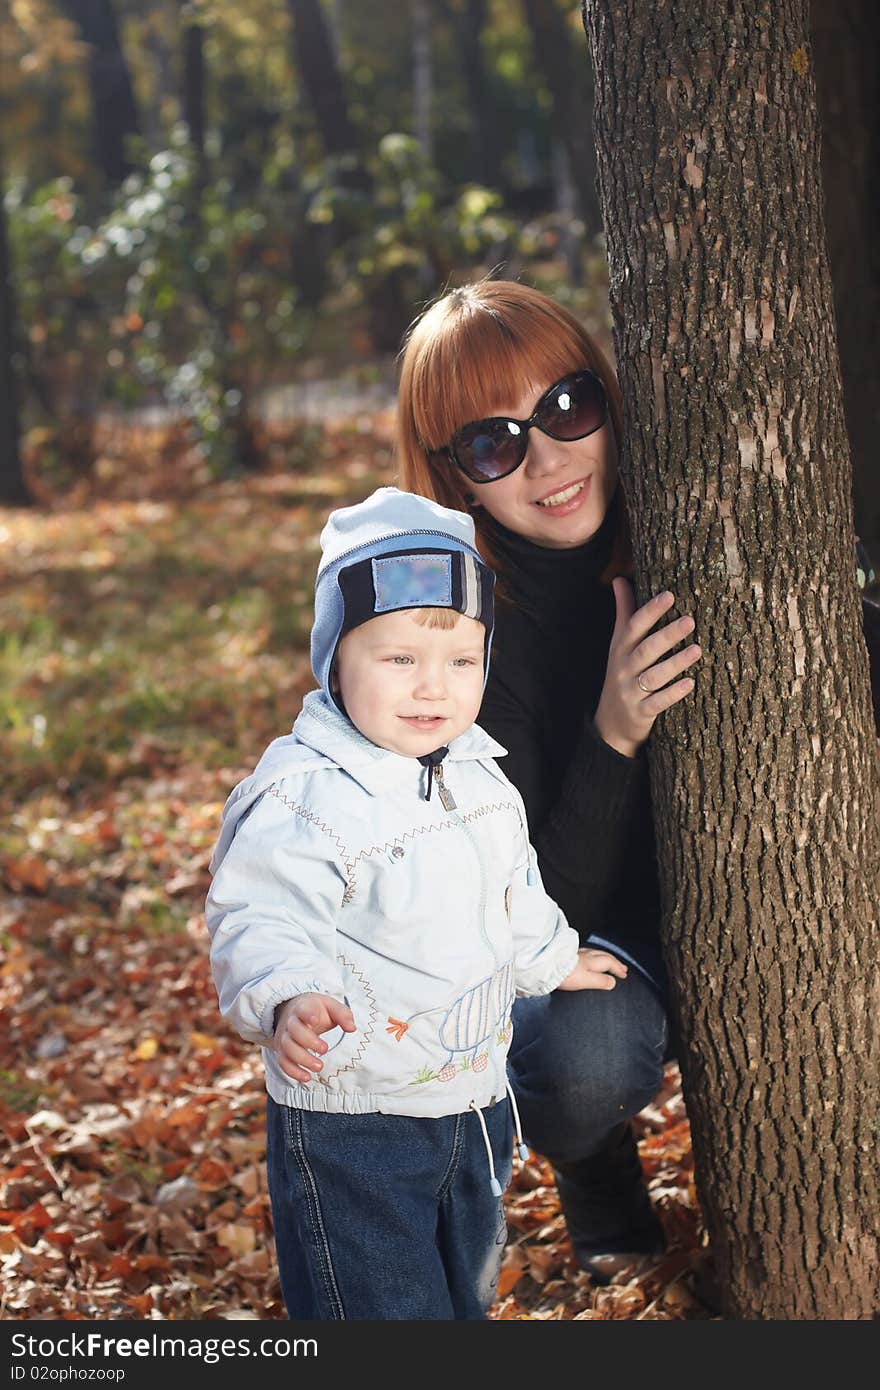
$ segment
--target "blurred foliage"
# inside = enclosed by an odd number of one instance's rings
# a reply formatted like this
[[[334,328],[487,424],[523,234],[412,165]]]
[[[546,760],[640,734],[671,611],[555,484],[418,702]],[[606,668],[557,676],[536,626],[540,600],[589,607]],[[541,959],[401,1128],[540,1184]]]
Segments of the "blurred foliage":
[[[80,179],[88,176],[89,164],[84,135],[88,111],[88,95],[85,75],[86,49],[77,36],[75,27],[50,0],[10,0],[9,6],[0,7],[0,120],[8,164],[13,170],[26,170],[29,181],[37,185],[63,173]]]
[[[598,268],[598,314],[604,318],[604,261],[574,218],[554,213],[547,93],[535,76],[521,7],[491,0],[479,41],[488,96],[499,123],[497,165],[480,164],[459,39],[480,8],[464,0],[445,0],[432,9],[432,155],[427,155],[411,132],[413,117],[411,8],[389,1],[328,0],[324,8],[359,148],[329,157],[294,63],[290,5],[283,0],[189,0],[114,0],[113,7],[139,113],[139,133],[128,141],[134,173],[114,189],[92,163],[87,49],[53,0],[14,0],[0,16],[0,56],[12,77],[0,102],[5,139],[7,213],[19,320],[19,360],[26,450],[40,454],[40,474],[63,487],[91,465],[91,425],[98,411],[160,405],[181,419],[215,475],[254,463],[254,397],[320,358],[335,367],[394,351],[417,310],[447,285],[496,268],[525,276],[580,306],[576,285]],[[184,29],[200,29],[204,64],[205,149],[194,150],[183,117]]]

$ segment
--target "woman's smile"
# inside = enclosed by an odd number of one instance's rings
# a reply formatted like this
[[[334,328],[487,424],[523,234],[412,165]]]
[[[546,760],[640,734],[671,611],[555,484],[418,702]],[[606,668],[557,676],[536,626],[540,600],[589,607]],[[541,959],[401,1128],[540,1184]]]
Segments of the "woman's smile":
[[[592,474],[585,478],[577,479],[545,496],[536,500],[536,504],[546,511],[551,511],[556,515],[567,514],[574,510],[585,500]]]

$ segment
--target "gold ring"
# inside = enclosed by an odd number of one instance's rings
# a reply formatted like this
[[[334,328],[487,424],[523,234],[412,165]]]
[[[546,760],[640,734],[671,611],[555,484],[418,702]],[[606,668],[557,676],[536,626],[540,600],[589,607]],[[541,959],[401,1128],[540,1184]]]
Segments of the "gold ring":
[[[640,673],[637,677],[637,683],[641,690],[646,694],[652,694],[653,692],[646,687],[643,683],[642,676],[645,673]]]

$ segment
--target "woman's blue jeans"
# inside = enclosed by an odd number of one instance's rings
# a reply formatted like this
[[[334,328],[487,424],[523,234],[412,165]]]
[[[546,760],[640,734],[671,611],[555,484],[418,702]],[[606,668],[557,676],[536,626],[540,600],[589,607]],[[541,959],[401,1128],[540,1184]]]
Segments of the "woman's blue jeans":
[[[508,1065],[527,1142],[551,1161],[575,1255],[583,1261],[592,1255],[625,1251],[653,1252],[662,1248],[664,1237],[646,1192],[630,1119],[656,1096],[671,1049],[667,1014],[658,994],[634,967],[611,991],[563,991],[517,1001],[513,1010],[514,1033]]]
[[[315,1112],[283,1107],[267,1096],[267,1165],[280,1279],[288,1316],[293,1320],[481,1320],[494,1297],[506,1233],[502,1199],[491,1192],[488,1155],[475,1112],[439,1118]],[[506,1098],[483,1111],[498,1180],[504,1189],[511,1175],[513,1135],[510,1105]]]

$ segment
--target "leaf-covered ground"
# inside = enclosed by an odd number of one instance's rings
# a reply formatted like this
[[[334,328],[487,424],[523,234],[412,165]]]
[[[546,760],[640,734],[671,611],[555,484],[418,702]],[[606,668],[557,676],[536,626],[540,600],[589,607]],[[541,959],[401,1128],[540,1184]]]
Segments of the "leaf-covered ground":
[[[196,460],[167,459],[148,435],[117,450],[110,439],[99,466],[100,487],[51,510],[0,513],[0,726],[5,734],[0,830],[0,1120],[5,1154],[0,1195],[2,1318],[283,1318],[273,1260],[264,1157],[264,1092],[259,1052],[239,1040],[221,1020],[208,967],[203,908],[209,854],[226,794],[271,738],[289,729],[311,680],[307,652],[318,531],[327,511],[392,480],[387,418],[307,432],[274,447],[275,468],[260,476],[214,484],[205,479]],[[689,1134],[675,1068],[670,1066],[664,1091],[637,1120],[643,1164],[670,1243],[665,1258],[622,1271],[610,1287],[599,1288],[574,1267],[548,1166],[539,1156],[517,1166],[507,1201],[510,1238],[493,1317],[501,1319],[680,1319],[713,1317],[695,1293],[707,1255],[693,1184]]]

